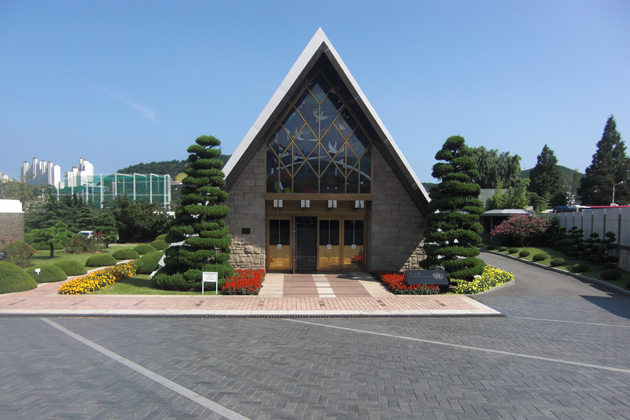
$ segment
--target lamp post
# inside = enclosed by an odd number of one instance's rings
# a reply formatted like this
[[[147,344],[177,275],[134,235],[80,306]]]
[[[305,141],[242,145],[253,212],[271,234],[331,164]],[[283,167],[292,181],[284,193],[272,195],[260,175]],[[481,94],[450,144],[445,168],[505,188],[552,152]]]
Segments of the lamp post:
[[[615,202],[615,189],[617,185],[623,184],[625,183],[625,179],[624,181],[622,181],[613,185],[613,193],[611,206],[617,206],[617,204]]]

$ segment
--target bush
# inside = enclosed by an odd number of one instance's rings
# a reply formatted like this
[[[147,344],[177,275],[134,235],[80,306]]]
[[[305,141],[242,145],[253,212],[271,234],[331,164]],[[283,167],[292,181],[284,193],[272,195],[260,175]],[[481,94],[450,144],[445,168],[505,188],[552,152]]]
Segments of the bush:
[[[588,265],[584,264],[576,264],[571,267],[571,271],[577,273],[587,272],[591,270],[590,269]]]
[[[36,274],[34,269],[26,269],[27,273],[38,283],[45,283],[62,281],[67,279],[67,276],[65,272],[56,266],[52,265],[53,266],[45,266],[40,269],[40,273]]]
[[[156,240],[149,245],[153,246],[156,249],[162,251],[166,249],[169,245],[166,241],[162,240]]]
[[[535,261],[543,261],[549,258],[549,256],[545,253],[538,253],[534,255],[533,254],[532,260]]]
[[[12,263],[4,261],[0,261],[0,294],[18,292],[29,290],[36,288],[38,284],[22,269]]]
[[[125,249],[120,249],[114,252],[112,255],[116,260],[127,260],[138,259],[139,257],[139,253],[132,249],[127,248]]]
[[[68,276],[72,276],[83,275],[87,273],[87,271],[85,267],[79,263],[75,261],[71,261],[65,260],[67,261],[60,261],[53,264],[62,270]]]
[[[550,265],[553,267],[561,266],[565,264],[567,262],[562,258],[555,258],[550,261]]]
[[[137,260],[137,273],[142,274],[149,274],[158,269],[158,261],[162,258],[163,252],[161,251],[155,251],[144,255]]]
[[[151,281],[152,287],[156,289],[167,290],[183,291],[187,291],[191,290],[192,286],[191,284],[187,282],[183,275],[184,274],[177,273],[172,275],[168,275],[159,273],[152,277]]]
[[[514,274],[489,266],[485,266],[482,276],[476,278],[472,281],[459,281],[457,286],[455,289],[455,293],[470,294],[480,293],[491,289],[507,282],[514,280]]]
[[[519,257],[523,258],[529,256],[530,254],[530,252],[526,250],[524,250],[519,253]]]
[[[22,241],[10,241],[3,246],[1,250],[7,251],[7,261],[22,268],[28,267],[32,265],[31,261],[36,251],[33,247]]]
[[[37,242],[34,242],[30,244],[33,248],[37,250],[48,251],[50,250],[50,244]],[[60,250],[64,248],[61,242],[53,242],[53,246],[55,250]]]
[[[89,258],[88,259],[85,264],[88,267],[97,267],[112,266],[116,265],[117,261],[112,255],[96,255]]]
[[[620,270],[616,269],[608,269],[601,273],[601,278],[605,280],[616,280],[622,277],[622,273]]]
[[[509,254],[514,254],[518,252],[518,248],[509,248],[508,251]]]
[[[165,241],[165,239],[167,235],[168,234],[163,234],[159,235],[156,239],[156,241],[163,240],[161,241]]]
[[[492,251],[490,250],[495,250],[497,247],[494,245],[487,245],[486,249]]]
[[[547,230],[547,223],[545,220],[532,215],[517,214],[511,216],[502,222],[491,231],[492,235],[497,237],[502,243],[517,244],[524,246],[534,237],[541,235]]]
[[[504,246],[501,246],[499,249],[500,252],[504,252],[508,251],[508,247]]]
[[[69,238],[64,240],[63,244],[67,253],[93,253],[98,252],[98,248],[102,241],[95,239],[88,238],[83,235],[76,234]]]
[[[606,270],[609,269],[613,269],[617,268],[617,264],[612,262],[609,262],[605,264],[604,267]]]
[[[138,254],[143,255],[148,253],[157,251],[158,250],[154,247],[148,244],[138,244],[134,249]]]
[[[617,256],[611,255],[609,255],[605,257],[605,261],[607,262],[616,263],[620,260],[619,259]]]

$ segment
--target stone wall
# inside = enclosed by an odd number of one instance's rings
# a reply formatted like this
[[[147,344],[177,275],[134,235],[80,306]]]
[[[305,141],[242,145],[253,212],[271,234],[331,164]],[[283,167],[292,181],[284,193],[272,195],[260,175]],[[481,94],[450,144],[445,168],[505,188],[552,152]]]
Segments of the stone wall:
[[[372,153],[373,164],[372,189],[373,198],[368,219],[368,271],[375,270],[394,270],[415,269],[419,268],[418,262],[425,258],[423,249],[421,247],[426,226],[426,219],[414,203],[392,170],[378,151],[373,148]]]
[[[229,232],[232,238],[230,262],[235,269],[244,268],[265,269],[266,244],[265,189],[265,148],[261,147],[249,164],[241,174],[228,192],[230,197],[225,203],[230,209],[230,213],[225,221],[229,228]],[[250,229],[250,234],[244,234],[242,229]]]
[[[0,238],[7,238],[14,240],[24,241],[25,236],[24,235],[25,230],[24,217],[24,213],[0,213]]]

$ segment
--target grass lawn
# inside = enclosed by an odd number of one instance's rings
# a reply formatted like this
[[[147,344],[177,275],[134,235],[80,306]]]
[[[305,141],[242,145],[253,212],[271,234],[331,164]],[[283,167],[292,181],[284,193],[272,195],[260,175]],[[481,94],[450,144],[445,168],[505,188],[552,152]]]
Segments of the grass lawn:
[[[576,264],[585,262],[582,260],[575,259],[568,257],[560,251],[544,247],[539,248],[531,247],[519,247],[517,253],[514,254],[510,254],[506,251],[500,253],[497,249],[490,251],[498,253],[511,255],[517,257],[520,251],[525,250],[529,251],[530,255],[521,259],[533,261],[533,256],[538,253],[545,253],[551,257],[542,261],[537,261],[535,262],[546,266],[550,266],[550,260],[556,258],[563,258],[565,261],[565,265],[554,267],[566,271],[571,271],[570,267]],[[576,273],[584,276],[593,278],[604,281],[619,287],[624,288],[630,279],[630,273],[620,269],[623,275],[619,280],[605,280],[601,278],[601,274],[605,269],[603,264],[596,264],[586,263],[590,267],[590,271],[583,273]]]
[[[140,274],[133,277],[122,280],[110,286],[97,291],[91,294],[112,295],[200,295],[200,292],[190,292],[170,291],[154,289],[151,286],[151,281],[148,274]],[[215,295],[215,291],[210,291],[206,290],[204,295]]]

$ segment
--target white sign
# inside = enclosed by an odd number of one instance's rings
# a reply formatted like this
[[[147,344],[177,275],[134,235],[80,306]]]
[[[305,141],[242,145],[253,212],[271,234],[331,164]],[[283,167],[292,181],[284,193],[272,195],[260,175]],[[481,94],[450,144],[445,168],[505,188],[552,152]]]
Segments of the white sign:
[[[202,275],[202,294],[204,294],[204,286],[205,282],[214,282],[215,284],[215,293],[218,294],[218,273],[216,272],[203,272]]]
[[[328,244],[327,247],[328,250],[332,249],[332,245],[330,244]]]
[[[282,249],[282,244],[277,244],[277,249]]]

